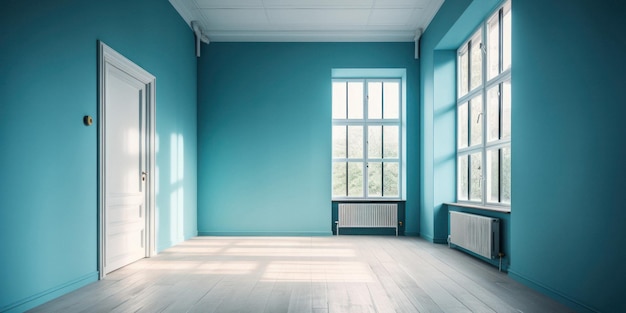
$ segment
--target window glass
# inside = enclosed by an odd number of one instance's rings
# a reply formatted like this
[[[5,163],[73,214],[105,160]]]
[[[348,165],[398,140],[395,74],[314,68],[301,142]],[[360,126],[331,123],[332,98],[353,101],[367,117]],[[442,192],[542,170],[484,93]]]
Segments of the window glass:
[[[492,79],[493,78],[500,73],[500,58],[499,60],[500,52],[500,32],[499,13],[497,12],[492,17],[487,24],[487,43],[488,51],[487,55],[488,63],[487,65],[488,79]]]
[[[398,126],[383,126],[383,158],[399,158],[399,144],[400,146],[399,137],[399,132],[400,130]]]
[[[382,88],[383,82],[368,82],[368,119],[382,119],[382,109],[383,105],[382,100]]]
[[[347,141],[346,132],[346,126],[333,126],[332,134],[333,140],[333,145],[332,152],[334,158],[347,158],[347,150],[346,139]]]
[[[472,39],[470,43],[471,54],[470,69],[471,73],[470,82],[470,91],[482,85],[482,74],[483,70],[482,65],[482,54],[483,56],[482,47],[482,38],[481,34],[482,30],[479,30],[476,34]]]
[[[471,139],[470,146],[473,146],[482,144],[483,126],[484,120],[483,122],[484,117],[482,113],[482,96],[478,96],[470,100],[470,106],[471,116],[470,123]]]
[[[500,177],[501,191],[501,202],[505,204],[511,204],[511,147],[506,147],[501,150],[501,173]]]
[[[502,53],[503,57],[502,64],[502,69],[503,71],[511,67],[511,5],[509,1],[503,8],[503,19],[502,23],[503,23],[502,31],[503,35],[502,34],[503,40],[502,49],[503,49]]]
[[[363,119],[363,82],[348,82],[348,119]]]
[[[475,153],[470,155],[470,201],[482,201],[482,153]]]
[[[502,133],[501,138],[507,138],[511,137],[511,81],[507,79],[502,85]]]
[[[383,196],[388,197],[399,197],[399,163],[383,163]]]
[[[332,87],[332,119],[346,119],[346,99],[347,101],[346,94],[347,96],[346,89],[346,82],[333,82]]]
[[[378,159],[382,158],[382,140],[383,142],[382,136],[383,126],[368,126],[368,157]]]
[[[491,142],[492,141],[500,139],[500,98],[499,85],[495,85],[494,87],[490,88],[487,92],[487,141]]]
[[[469,66],[469,62],[468,53],[467,49],[463,49],[459,56],[459,67],[458,65],[459,75],[458,81],[459,87],[459,97],[466,95],[468,93],[469,79],[469,71],[468,73]]]
[[[332,169],[333,193],[333,197],[345,197],[347,194],[347,162],[333,162]]]
[[[363,126],[348,126],[348,158],[363,158]]]
[[[383,85],[384,88],[383,93],[384,100],[383,104],[384,114],[384,119],[399,119],[400,103],[400,82],[385,82]]]
[[[457,130],[457,136],[458,148],[464,148],[468,146],[469,127],[468,120],[468,103],[466,102],[458,105]]]
[[[487,197],[487,201],[490,202],[495,203],[499,202],[500,191],[498,182],[500,181],[499,177],[500,173],[500,164],[499,149],[493,149],[487,151]]]
[[[363,162],[348,162],[348,197],[359,197],[363,196]]]
[[[382,179],[383,171],[382,162],[368,162],[368,196],[373,197],[382,197]]]
[[[468,171],[469,173],[468,161],[469,155],[465,155],[458,157],[457,164],[457,179],[458,183],[457,192],[459,200],[468,200],[469,182],[468,184],[469,178]]]

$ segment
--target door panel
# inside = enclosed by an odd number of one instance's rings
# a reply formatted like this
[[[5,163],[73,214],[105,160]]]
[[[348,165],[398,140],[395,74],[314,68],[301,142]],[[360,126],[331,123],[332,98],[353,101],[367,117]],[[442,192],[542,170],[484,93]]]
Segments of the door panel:
[[[145,167],[146,161],[146,121],[146,85],[131,75],[108,63],[105,66],[105,160],[105,199],[104,230],[105,257],[104,272],[108,273],[146,256],[145,237],[146,226],[145,211],[146,196],[145,189],[145,181],[142,177],[142,173],[146,171]]]

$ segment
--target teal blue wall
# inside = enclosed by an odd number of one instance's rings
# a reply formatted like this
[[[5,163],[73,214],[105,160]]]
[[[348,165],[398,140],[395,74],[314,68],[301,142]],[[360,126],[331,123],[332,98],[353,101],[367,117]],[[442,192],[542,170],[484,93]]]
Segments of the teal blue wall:
[[[0,310],[22,311],[79,287],[97,279],[97,124],[87,127],[82,124],[83,115],[92,115],[97,120],[97,40],[101,40],[156,76],[157,133],[158,137],[157,176],[158,250],[196,234],[196,63],[193,34],[167,1],[126,1],[122,0],[106,1],[63,0],[59,1],[3,1],[0,13],[0,242]],[[184,138],[184,146],[174,148],[172,141],[174,135]],[[177,167],[178,162],[184,162],[184,168]]]
[[[204,46],[198,69],[198,227],[200,235],[279,235],[331,235],[331,72],[333,68],[405,68],[407,73],[407,169],[406,234],[418,234],[419,230],[419,115],[418,102],[419,70],[412,43],[213,43]]]
[[[453,209],[500,217],[504,221],[503,244],[510,276],[569,305],[579,311],[626,312],[626,305],[621,298],[626,271],[622,263],[626,255],[626,216],[620,195],[624,185],[626,150],[620,147],[625,133],[622,126],[626,112],[623,92],[626,67],[623,56],[626,46],[623,31],[626,27],[626,3],[619,1],[553,1],[526,0],[513,2],[513,33],[512,104],[513,150],[512,167],[513,204],[511,215],[459,208]],[[454,179],[447,166],[440,168],[437,156],[453,153],[453,134],[444,134],[451,121],[447,118],[439,119],[438,108],[448,108],[446,89],[446,71],[439,71],[438,66],[446,64],[447,50],[455,50],[500,1],[446,1],[422,38],[421,72],[422,138],[422,187],[421,231],[423,237],[437,241],[440,227],[446,227],[447,220],[442,220],[439,208],[442,202],[454,201]]]
[[[624,289],[626,250],[626,212],[623,199],[626,170],[625,128],[626,103],[624,99],[626,64],[624,53],[626,49],[626,2],[617,0],[593,2],[584,0],[570,1],[550,1],[526,0],[513,2],[512,134],[512,161],[513,211],[511,215],[511,240],[512,250],[510,275],[550,294],[573,301],[589,309],[607,312],[625,312]]]
[[[421,90],[420,96],[421,138],[420,143],[422,153],[420,163],[421,206],[420,211],[420,236],[432,242],[444,243],[447,239],[447,211],[442,203],[451,202],[456,201],[455,188],[455,101],[456,97],[455,78],[455,52],[453,46],[446,46],[442,47],[441,42],[448,36],[450,30],[469,5],[470,1],[446,1],[437,14],[421,38],[420,64]]]

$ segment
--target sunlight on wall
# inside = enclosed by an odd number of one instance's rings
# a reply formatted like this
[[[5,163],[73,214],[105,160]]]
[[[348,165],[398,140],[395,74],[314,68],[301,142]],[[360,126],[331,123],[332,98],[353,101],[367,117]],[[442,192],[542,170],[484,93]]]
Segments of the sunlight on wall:
[[[184,170],[184,140],[182,134],[171,134],[170,155],[171,167],[170,178],[172,189],[170,200],[170,238],[171,242],[180,242],[184,240],[184,190],[183,186]]]

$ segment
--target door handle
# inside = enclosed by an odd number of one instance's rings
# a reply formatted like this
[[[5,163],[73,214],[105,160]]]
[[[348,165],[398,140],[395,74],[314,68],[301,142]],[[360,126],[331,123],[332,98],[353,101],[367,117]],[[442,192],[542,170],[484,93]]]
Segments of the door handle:
[[[142,181],[146,181],[147,176],[147,172],[143,171],[142,170],[141,176],[142,174]]]

